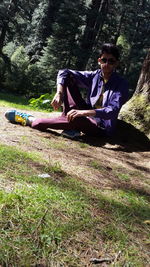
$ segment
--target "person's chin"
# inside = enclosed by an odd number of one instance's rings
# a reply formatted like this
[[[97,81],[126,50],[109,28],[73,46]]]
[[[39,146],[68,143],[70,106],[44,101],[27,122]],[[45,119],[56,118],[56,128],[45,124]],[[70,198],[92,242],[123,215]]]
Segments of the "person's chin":
[[[110,74],[112,71],[108,69],[103,69],[103,73],[108,74]]]

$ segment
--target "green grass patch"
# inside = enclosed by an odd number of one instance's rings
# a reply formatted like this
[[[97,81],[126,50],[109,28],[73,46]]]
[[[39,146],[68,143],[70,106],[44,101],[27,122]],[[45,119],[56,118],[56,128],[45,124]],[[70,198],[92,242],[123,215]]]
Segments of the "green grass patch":
[[[99,162],[95,160],[94,160],[90,162],[90,166],[97,170],[102,171],[104,171],[105,170],[102,164]]]
[[[122,180],[126,181],[130,180],[130,178],[128,174],[122,173],[117,173],[117,177]]]
[[[41,256],[44,250],[46,250],[50,253],[56,249],[58,244],[69,235],[77,231],[85,229],[90,223],[90,215],[85,203],[80,198],[78,199],[69,192],[62,192],[59,187],[52,185],[43,185],[37,184],[36,186],[17,188],[13,192],[8,195],[1,193],[1,200],[2,207],[1,239],[3,248],[1,253],[2,259],[12,263],[12,255],[16,255],[16,260],[19,256],[19,265],[30,264],[36,255]],[[10,252],[9,256],[6,260],[5,256],[8,251]],[[27,258],[23,255],[27,255]]]
[[[143,222],[149,219],[150,209],[147,196],[143,196],[136,192],[116,189],[110,192],[106,190],[95,189],[90,185],[84,183],[76,178],[70,176],[62,170],[61,166],[58,161],[52,165],[47,161],[45,161],[37,154],[22,152],[12,147],[0,145],[0,185],[4,182],[8,185],[12,183],[12,186],[9,192],[2,186],[0,192],[0,235],[1,239],[0,256],[0,264],[3,266],[35,266],[40,263],[46,266],[85,266],[90,263],[86,261],[86,257],[82,256],[82,251],[93,251],[93,254],[100,249],[98,244],[103,244],[101,253],[106,254],[110,251],[111,256],[121,250],[120,266],[143,266],[142,261],[147,263],[147,258],[143,253],[144,248],[146,251],[148,225]],[[38,176],[43,173],[47,173],[50,177],[44,179]]]
[[[83,149],[86,148],[90,147],[89,146],[87,143],[79,142],[79,147]]]
[[[50,112],[50,110],[47,111],[43,109],[32,106],[29,105],[29,101],[26,97],[22,96],[13,95],[13,94],[0,93],[0,102],[1,106],[6,107],[11,107],[15,109],[19,109],[34,110],[38,110],[44,112]]]
[[[66,142],[64,142],[64,137],[62,140],[60,136],[59,140],[54,140],[56,141],[52,140],[46,139],[43,141],[51,148],[58,150],[65,150],[66,148]]]

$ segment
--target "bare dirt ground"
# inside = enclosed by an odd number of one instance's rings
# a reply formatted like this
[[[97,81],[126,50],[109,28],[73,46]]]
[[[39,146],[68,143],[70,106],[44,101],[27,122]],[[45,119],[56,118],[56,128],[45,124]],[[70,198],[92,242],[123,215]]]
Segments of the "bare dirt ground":
[[[59,164],[66,173],[73,175],[97,187],[106,188],[124,187],[133,188],[139,191],[141,190],[147,194],[149,189],[148,189],[150,169],[150,148],[148,139],[142,134],[128,125],[119,127],[119,134],[112,140],[100,140],[97,138],[86,138],[84,137],[80,140],[74,141],[64,138],[60,135],[61,131],[40,132],[29,127],[24,127],[20,125],[10,123],[5,119],[4,114],[8,108],[4,107],[0,107],[0,143],[3,144],[13,146],[21,150],[30,151],[38,153],[52,164]],[[115,168],[120,168],[123,173],[129,172],[134,174],[134,180],[127,182],[123,181],[119,182],[112,171]],[[46,113],[33,111],[31,113],[37,117],[53,116]],[[98,162],[102,167],[102,172],[101,172],[95,168],[91,168],[91,164]],[[146,179],[139,179],[140,175]]]

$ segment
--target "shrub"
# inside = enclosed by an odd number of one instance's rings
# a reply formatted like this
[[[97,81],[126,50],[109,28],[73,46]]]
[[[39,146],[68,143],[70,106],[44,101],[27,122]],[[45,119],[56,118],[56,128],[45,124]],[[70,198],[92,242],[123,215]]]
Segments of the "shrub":
[[[54,93],[52,94],[47,93],[42,95],[38,98],[31,98],[29,101],[29,105],[35,109],[42,109],[52,111],[53,109],[51,105],[50,107],[50,102],[51,102],[54,96]],[[48,100],[49,101],[44,101],[44,100]]]

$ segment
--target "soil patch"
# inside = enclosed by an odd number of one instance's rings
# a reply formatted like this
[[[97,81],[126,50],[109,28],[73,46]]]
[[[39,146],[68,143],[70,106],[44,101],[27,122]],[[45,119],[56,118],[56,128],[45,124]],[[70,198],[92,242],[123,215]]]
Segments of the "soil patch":
[[[142,135],[138,132],[134,137],[130,135],[132,127],[128,127],[129,132],[127,132],[127,128],[122,128],[126,125],[120,126],[120,135],[116,135],[114,139],[110,140],[104,140],[96,138],[88,138],[84,137],[80,140],[74,141],[64,138],[60,135],[61,131],[55,131],[41,132],[28,127],[24,127],[20,125],[10,123],[5,119],[4,114],[8,108],[4,107],[0,107],[0,122],[1,126],[0,131],[0,143],[13,146],[22,150],[40,153],[44,159],[48,160],[52,164],[60,164],[62,170],[71,175],[73,175],[93,185],[94,186],[106,189],[111,189],[120,187],[124,187],[132,189],[139,190],[139,192],[148,193],[148,189],[150,168],[150,160],[149,142],[147,138],[143,139],[140,139]],[[57,116],[59,114],[55,113],[51,114],[33,111],[32,114],[37,117]],[[116,172],[116,168],[120,168],[120,172],[129,175],[129,179],[121,181]],[[102,167],[94,168],[94,163]],[[134,134],[137,132],[134,128]]]

